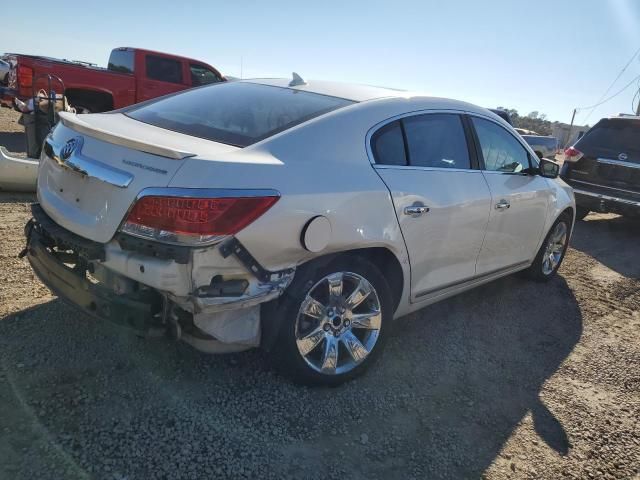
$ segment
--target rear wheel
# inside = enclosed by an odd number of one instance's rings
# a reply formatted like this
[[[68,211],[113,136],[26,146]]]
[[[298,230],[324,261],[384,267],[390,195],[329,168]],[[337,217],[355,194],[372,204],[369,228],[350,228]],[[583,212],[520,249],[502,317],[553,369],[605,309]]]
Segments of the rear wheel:
[[[563,213],[552,226],[543,243],[533,263],[526,272],[529,277],[537,281],[548,281],[556,274],[564,258],[568,245],[570,230],[571,220],[569,215]]]
[[[281,369],[298,383],[314,385],[338,385],[362,373],[378,356],[386,339],[392,318],[393,303],[390,289],[384,277],[374,264],[363,258],[343,257],[320,269],[306,269],[294,279],[279,310],[282,325],[276,350]]]
[[[576,221],[580,221],[584,219],[590,212],[590,210],[583,207],[577,206],[576,209]]]

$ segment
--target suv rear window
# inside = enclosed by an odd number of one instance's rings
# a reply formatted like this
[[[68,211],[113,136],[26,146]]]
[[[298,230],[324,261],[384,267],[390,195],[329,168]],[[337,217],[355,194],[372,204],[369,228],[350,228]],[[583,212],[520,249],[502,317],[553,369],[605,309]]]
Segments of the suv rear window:
[[[218,142],[243,147],[247,146],[323,114],[354,103],[350,100],[303,91],[246,82],[235,82],[231,83],[219,83],[186,91],[129,109],[123,112],[128,116],[139,121],[177,132]]]
[[[625,153],[631,157],[637,158],[640,157],[640,120],[622,119],[602,119],[576,143],[576,148],[590,155],[617,155],[621,153]]]

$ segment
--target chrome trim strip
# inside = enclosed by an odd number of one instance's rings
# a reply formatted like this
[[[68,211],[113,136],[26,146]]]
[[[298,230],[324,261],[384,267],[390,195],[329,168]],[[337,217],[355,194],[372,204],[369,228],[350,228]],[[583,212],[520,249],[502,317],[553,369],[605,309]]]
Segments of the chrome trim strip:
[[[81,154],[82,147],[73,152],[72,156],[66,159],[62,159],[56,151],[56,148],[49,138],[45,141],[51,146],[52,155],[45,154],[45,156],[53,161],[60,167],[103,182],[121,188],[126,188],[133,181],[134,177],[131,173],[116,168]]]
[[[136,197],[136,201],[141,198],[147,196],[162,196],[179,197],[202,198],[219,198],[262,197],[268,196],[271,197],[281,197],[280,192],[274,189],[219,189],[197,188],[149,187],[143,189]]]
[[[409,170],[432,171],[457,172],[472,173],[480,173],[480,170],[470,169],[449,168],[445,167],[433,167],[411,166],[398,165],[376,164],[372,164],[376,170]]]
[[[455,287],[462,286],[466,284],[470,284],[503,273],[509,272],[514,269],[525,268],[529,266],[531,262],[527,261],[524,261],[495,270],[463,280],[450,283],[440,287],[420,292],[415,295],[416,300],[422,297]]]
[[[633,191],[619,188],[602,185],[575,179],[571,178],[570,181],[572,183],[579,183],[596,187],[600,188],[604,188],[621,192],[629,193],[637,195],[640,195],[640,192]]]
[[[629,162],[625,161],[611,159],[603,158],[597,158],[597,162],[600,163],[610,165],[628,167],[626,168],[640,169],[640,163]]]
[[[600,194],[585,191],[577,189],[574,189],[574,193],[575,193],[603,200],[612,201],[629,205],[637,207],[640,207],[640,201],[636,201]]]

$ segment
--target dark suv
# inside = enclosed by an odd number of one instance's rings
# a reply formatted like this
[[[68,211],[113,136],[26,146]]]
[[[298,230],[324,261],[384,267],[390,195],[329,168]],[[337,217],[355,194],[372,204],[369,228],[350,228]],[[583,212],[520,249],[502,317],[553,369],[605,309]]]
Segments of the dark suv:
[[[561,171],[561,176],[574,190],[577,207],[576,219],[582,219],[591,211],[616,213],[631,217],[640,217],[640,116],[620,116],[602,119],[571,147],[565,150],[565,161]]]

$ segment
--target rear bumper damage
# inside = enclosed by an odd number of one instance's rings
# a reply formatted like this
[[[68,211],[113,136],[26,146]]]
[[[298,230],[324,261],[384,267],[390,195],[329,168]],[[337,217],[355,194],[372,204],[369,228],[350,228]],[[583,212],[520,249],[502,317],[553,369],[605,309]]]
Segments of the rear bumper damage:
[[[65,230],[48,217],[39,205],[35,203],[32,207],[33,217],[25,228],[27,246],[22,255],[26,255],[35,273],[52,292],[94,317],[127,327],[143,334],[165,329],[198,349],[212,353],[222,353],[242,350],[258,346],[261,339],[260,305],[281,295],[293,278],[294,268],[271,273],[259,265],[237,240],[232,238],[220,245],[203,249],[178,250],[174,258],[167,246],[116,239],[106,245],[91,241]]]

